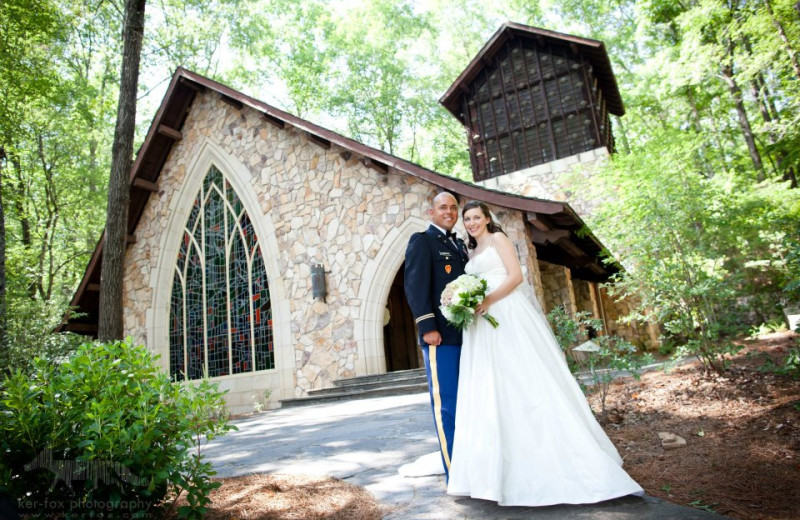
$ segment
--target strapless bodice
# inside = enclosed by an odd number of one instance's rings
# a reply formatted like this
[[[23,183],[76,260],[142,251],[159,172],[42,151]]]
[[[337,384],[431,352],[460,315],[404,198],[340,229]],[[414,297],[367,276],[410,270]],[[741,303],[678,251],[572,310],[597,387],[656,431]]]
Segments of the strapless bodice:
[[[497,250],[492,246],[488,246],[485,250],[474,256],[469,260],[465,267],[465,272],[469,274],[477,276],[486,280],[490,292],[503,282],[508,275],[508,273]]]

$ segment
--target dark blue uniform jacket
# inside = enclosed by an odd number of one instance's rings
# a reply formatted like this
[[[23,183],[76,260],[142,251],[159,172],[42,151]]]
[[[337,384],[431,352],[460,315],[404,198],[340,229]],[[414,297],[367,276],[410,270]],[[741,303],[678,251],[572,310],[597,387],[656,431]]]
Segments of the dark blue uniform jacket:
[[[421,335],[433,330],[438,330],[442,337],[442,345],[461,345],[462,335],[460,331],[449,324],[443,316],[440,309],[440,296],[446,285],[463,274],[468,257],[466,245],[458,238],[457,246],[432,224],[425,232],[416,233],[410,238],[405,257],[404,287],[407,299],[418,328],[420,345],[424,344]]]

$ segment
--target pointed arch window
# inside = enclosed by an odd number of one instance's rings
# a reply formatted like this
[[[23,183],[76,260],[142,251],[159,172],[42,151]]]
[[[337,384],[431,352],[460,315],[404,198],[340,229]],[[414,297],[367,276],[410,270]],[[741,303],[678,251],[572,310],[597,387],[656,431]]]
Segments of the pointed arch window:
[[[272,314],[265,266],[258,239],[251,221],[238,196],[219,170],[212,165],[206,176],[185,224],[174,272],[170,306],[169,332],[170,350],[170,372],[174,380],[180,380],[222,376],[270,369],[274,367]]]

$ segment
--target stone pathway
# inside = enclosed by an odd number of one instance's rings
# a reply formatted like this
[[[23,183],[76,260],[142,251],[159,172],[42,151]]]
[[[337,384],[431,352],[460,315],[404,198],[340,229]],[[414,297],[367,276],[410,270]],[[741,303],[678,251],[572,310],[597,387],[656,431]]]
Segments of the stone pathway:
[[[420,393],[274,410],[232,421],[240,430],[210,442],[204,450],[207,460],[212,462],[220,477],[236,476],[254,473],[271,473],[323,475],[339,478],[368,489],[387,509],[385,520],[639,520],[664,520],[668,519],[709,520],[726,518],[719,515],[676,505],[651,497],[629,497],[591,505],[538,507],[500,507],[493,502],[447,496],[443,476],[408,478],[398,475],[398,467],[438,448],[433,432],[428,393]]]

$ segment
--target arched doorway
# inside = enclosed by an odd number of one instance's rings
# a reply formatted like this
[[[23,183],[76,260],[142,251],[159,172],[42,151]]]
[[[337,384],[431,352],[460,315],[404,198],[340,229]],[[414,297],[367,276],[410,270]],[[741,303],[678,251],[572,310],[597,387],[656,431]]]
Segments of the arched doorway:
[[[392,283],[386,305],[386,313],[384,319],[384,349],[387,372],[418,368],[423,367],[417,343],[417,331],[414,319],[405,297],[404,286],[404,263],[399,269]]]

